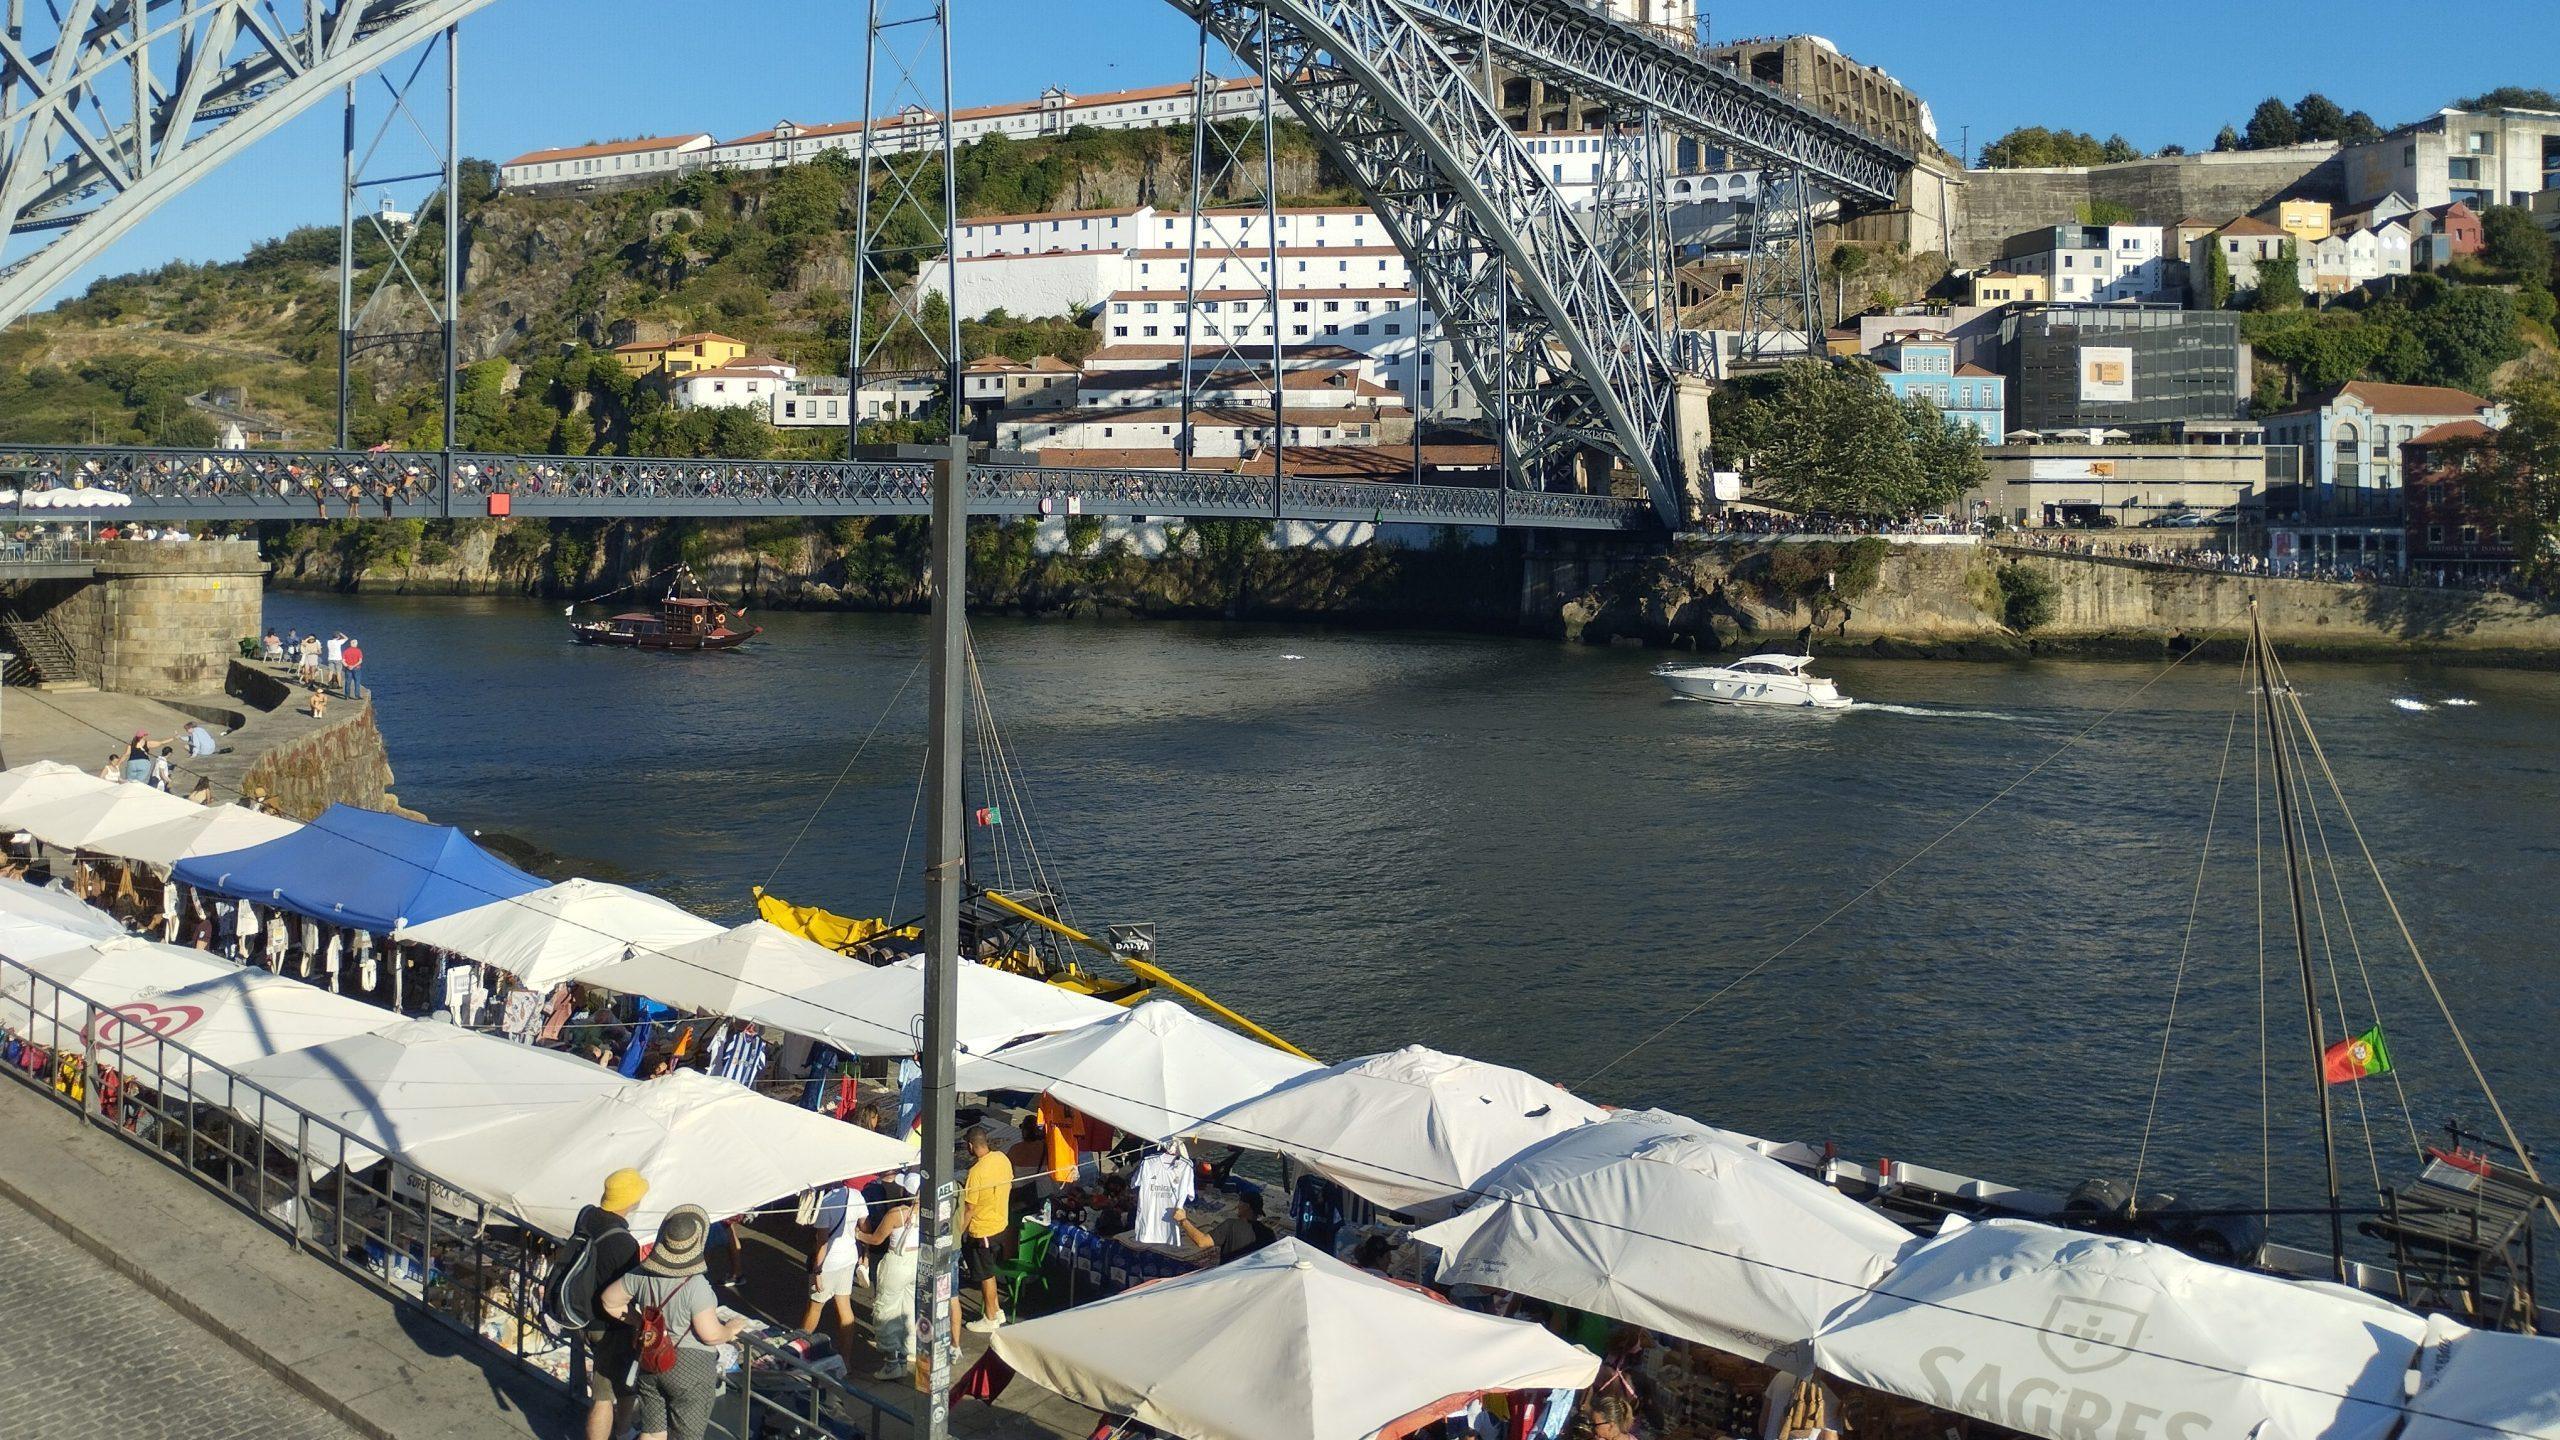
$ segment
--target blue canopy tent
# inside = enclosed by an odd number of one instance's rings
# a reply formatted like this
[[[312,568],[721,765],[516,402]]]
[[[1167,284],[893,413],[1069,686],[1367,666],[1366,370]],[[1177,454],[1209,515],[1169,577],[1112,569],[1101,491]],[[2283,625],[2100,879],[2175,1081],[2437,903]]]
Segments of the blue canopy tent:
[[[486,851],[458,830],[339,804],[296,832],[254,847],[183,860],[174,869],[174,881],[205,893],[275,907],[332,925],[378,934],[541,889],[545,883]]]

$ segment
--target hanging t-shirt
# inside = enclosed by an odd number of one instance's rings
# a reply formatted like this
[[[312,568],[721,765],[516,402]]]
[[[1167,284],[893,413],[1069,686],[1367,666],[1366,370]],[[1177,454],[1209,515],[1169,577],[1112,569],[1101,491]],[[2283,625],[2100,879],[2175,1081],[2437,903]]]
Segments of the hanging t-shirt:
[[[1133,1234],[1138,1243],[1148,1245],[1170,1245],[1178,1243],[1182,1233],[1172,1217],[1173,1210],[1187,1206],[1196,1194],[1190,1163],[1171,1152],[1160,1150],[1148,1154],[1138,1165],[1133,1184],[1137,1205]]]

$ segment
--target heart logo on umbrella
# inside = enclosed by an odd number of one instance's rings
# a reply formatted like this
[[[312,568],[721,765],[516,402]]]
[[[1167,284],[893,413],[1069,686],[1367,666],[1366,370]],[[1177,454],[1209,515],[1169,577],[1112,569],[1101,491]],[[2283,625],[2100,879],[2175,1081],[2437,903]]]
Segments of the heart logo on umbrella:
[[[184,1032],[201,1021],[205,1012],[199,1007],[187,1005],[162,1006],[144,1002],[133,1002],[104,1011],[92,1022],[88,1038],[93,1045],[109,1049],[145,1043],[154,1038],[166,1039]]]

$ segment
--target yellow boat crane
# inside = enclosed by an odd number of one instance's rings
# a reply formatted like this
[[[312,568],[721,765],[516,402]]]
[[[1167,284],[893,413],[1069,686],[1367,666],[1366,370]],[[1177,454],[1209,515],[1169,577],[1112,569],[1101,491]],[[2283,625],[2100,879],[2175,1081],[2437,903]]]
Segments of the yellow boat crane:
[[[1012,897],[988,888],[974,897],[997,913],[1039,928],[1069,943],[1114,961],[1144,982],[1108,983],[1071,961],[1047,967],[1026,950],[998,956],[991,963],[1048,983],[1127,1006],[1148,998],[1157,986],[1187,999],[1253,1039],[1299,1058],[1315,1058],[1155,963],[1149,927],[1116,927],[1118,944],[1099,939]],[[845,917],[818,907],[794,905],[758,886],[754,888],[760,919],[840,953],[857,954],[879,941],[920,939],[916,926],[896,927],[886,920]]]

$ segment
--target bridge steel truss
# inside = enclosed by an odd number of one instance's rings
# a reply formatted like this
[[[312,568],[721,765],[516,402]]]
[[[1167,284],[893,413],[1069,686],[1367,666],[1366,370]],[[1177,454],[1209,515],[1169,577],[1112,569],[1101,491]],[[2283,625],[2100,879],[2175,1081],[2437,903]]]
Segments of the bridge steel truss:
[[[14,320],[167,198],[233,153],[326,96],[491,2],[484,0],[54,0],[44,8],[52,31],[0,34],[0,326]],[[7,0],[12,33],[24,22],[23,0]]]
[[[489,501],[503,496],[507,513],[530,517],[638,518],[675,516],[842,515],[927,515],[936,459],[800,462],[341,451],[243,451],[0,445],[0,484],[21,492],[81,488],[130,498],[112,508],[20,511],[0,506],[0,514],[43,523],[80,520],[181,522],[444,517],[493,513]],[[1530,527],[1615,532],[1651,530],[1656,520],[1647,502],[1573,493],[1507,494],[1494,487],[1296,479],[1202,471],[1089,469],[972,463],[966,471],[971,514],[1022,517],[1072,514]]]
[[[1626,294],[1577,219],[1452,53],[1398,0],[1169,0],[1210,27],[1234,53],[1255,64],[1364,196],[1410,264],[1476,393],[1510,397],[1499,416],[1512,488],[1543,492],[1587,451],[1615,456],[1637,474],[1665,522],[1677,524],[1670,407],[1675,387],[1659,335]]]

